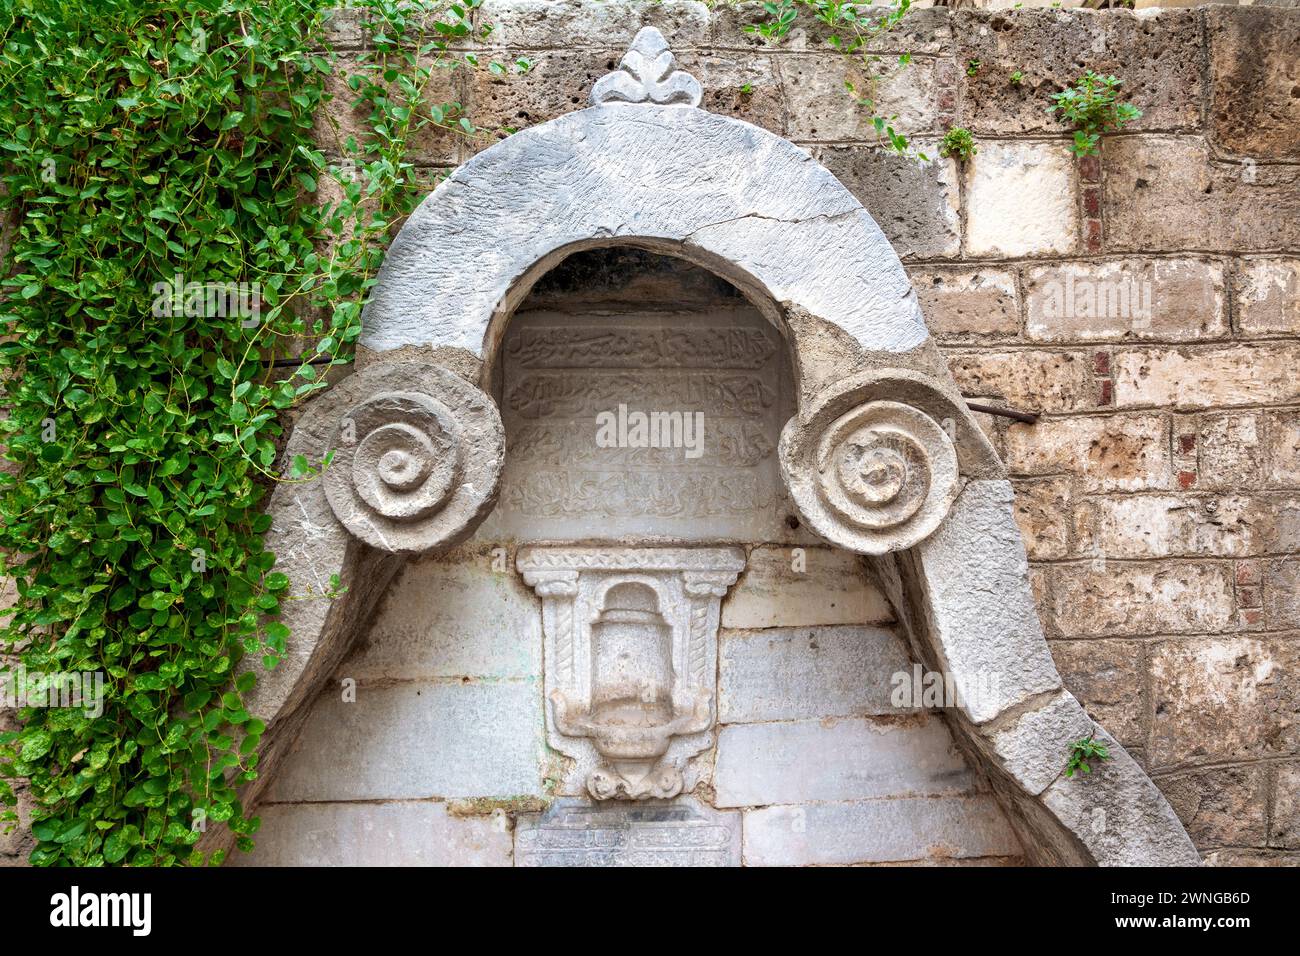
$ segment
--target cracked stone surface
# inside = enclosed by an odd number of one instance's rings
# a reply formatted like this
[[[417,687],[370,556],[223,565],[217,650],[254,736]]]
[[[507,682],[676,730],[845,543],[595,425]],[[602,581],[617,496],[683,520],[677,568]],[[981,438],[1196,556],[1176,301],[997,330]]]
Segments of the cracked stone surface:
[[[365,316],[361,345],[380,352],[412,344],[454,346],[482,355],[489,343],[489,323],[498,310],[509,313],[527,291],[518,281],[536,267],[554,264],[568,246],[635,241],[712,266],[761,284],[774,300],[793,302],[841,329],[863,347],[887,353],[912,350],[928,340],[917,299],[892,247],[859,202],[804,150],[749,124],[696,109],[612,102],[524,130],[475,157],[444,182],[412,215],[389,251]]]
[[[975,724],[983,723],[1040,693],[1059,689],[1060,681],[1046,644],[1028,585],[1028,564],[1020,534],[1011,510],[1014,495],[1009,483],[1004,481],[972,481],[960,495],[946,522],[914,551],[926,586],[926,613],[946,666],[954,676],[963,699],[960,707]],[[997,674],[996,694],[976,693],[981,676]]]

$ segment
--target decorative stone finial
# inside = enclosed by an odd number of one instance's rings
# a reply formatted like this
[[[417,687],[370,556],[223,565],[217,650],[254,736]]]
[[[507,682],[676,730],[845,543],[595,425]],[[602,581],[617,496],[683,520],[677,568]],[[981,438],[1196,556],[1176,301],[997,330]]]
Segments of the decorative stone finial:
[[[644,27],[638,32],[626,54],[622,58],[619,69],[597,80],[591,90],[590,101],[593,106],[615,103],[651,103],[659,105],[676,105],[699,106],[702,95],[701,84],[689,73],[675,69],[675,58],[661,32],[656,27]]]

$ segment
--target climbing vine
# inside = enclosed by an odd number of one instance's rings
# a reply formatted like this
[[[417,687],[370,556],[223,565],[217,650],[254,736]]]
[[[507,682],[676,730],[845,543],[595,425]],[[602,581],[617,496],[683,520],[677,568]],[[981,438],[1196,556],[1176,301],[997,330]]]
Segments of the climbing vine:
[[[358,0],[351,21],[368,37],[360,52],[331,49],[342,30],[326,0],[11,0],[0,14],[0,205],[9,243],[0,292],[0,437],[8,464],[0,476],[0,568],[17,594],[0,623],[0,688],[18,703],[21,729],[0,735],[0,798],[13,825],[14,781],[31,789],[34,865],[205,863],[196,845],[207,826],[228,825],[246,850],[259,823],[240,807],[235,788],[256,776],[262,724],[245,707],[245,695],[284,652],[288,629],[277,619],[290,583],[261,544],[270,520],[259,508],[275,480],[283,413],[325,385],[323,372],[349,359],[363,301],[393,226],[417,196],[411,134],[424,125],[474,135],[460,103],[428,103],[430,79],[441,69],[518,70],[527,64],[482,64],[456,47],[477,32],[475,0],[450,5],[408,0]],[[318,126],[338,79],[365,121],[326,155]]]

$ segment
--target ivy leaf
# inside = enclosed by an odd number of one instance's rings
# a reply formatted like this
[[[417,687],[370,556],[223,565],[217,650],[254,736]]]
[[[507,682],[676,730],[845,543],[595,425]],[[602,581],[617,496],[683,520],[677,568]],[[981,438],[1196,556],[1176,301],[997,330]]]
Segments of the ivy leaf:
[[[53,742],[53,735],[47,731],[39,730],[32,732],[24,732],[20,736],[22,759],[26,762],[37,760],[46,755],[51,749]]]
[[[312,130],[336,58],[322,12],[335,3],[294,0],[119,0],[107,19],[101,0],[9,5],[0,57],[0,142],[11,188],[0,190],[0,218],[9,223],[0,376],[7,384],[1,439],[16,476],[0,476],[0,546],[18,595],[0,622],[0,637],[33,671],[100,670],[106,677],[101,713],[35,707],[19,734],[0,734],[0,774],[30,778],[35,865],[165,865],[200,862],[188,810],[202,805],[247,843],[257,820],[245,818],[228,785],[255,776],[264,723],[249,715],[240,696],[254,689],[256,671],[239,672],[240,657],[274,669],[290,636],[276,616],[291,584],[263,545],[271,519],[262,511],[288,412],[327,383],[310,365],[297,376],[282,367],[284,342],[301,343],[302,355],[346,361],[360,333],[360,306],[372,288],[392,224],[413,210],[411,134],[429,117],[464,134],[478,132],[458,103],[426,110],[421,98],[434,69],[466,68],[443,37],[468,37],[478,3],[459,3],[438,18],[415,17],[402,4],[366,0],[373,33],[363,52],[348,51],[346,80],[361,118],[328,162]],[[227,308],[227,289],[254,289],[259,308],[250,324]],[[340,166],[340,195],[318,199],[321,173]],[[304,462],[306,478],[328,466]],[[209,42],[195,48],[200,23]]]

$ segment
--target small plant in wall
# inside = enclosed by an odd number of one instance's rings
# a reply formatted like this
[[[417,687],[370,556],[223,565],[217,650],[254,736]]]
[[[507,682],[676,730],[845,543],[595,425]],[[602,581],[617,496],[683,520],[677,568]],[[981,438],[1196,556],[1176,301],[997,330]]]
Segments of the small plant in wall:
[[[1111,759],[1107,745],[1097,741],[1090,734],[1088,737],[1072,742],[1070,746],[1069,758],[1065,772],[1067,777],[1072,777],[1076,771],[1086,775],[1091,773],[1091,767],[1088,761],[1093,760],[1098,761]]]
[[[1047,111],[1059,114],[1060,120],[1076,125],[1072,149],[1076,156],[1098,155],[1100,138],[1103,133],[1118,130],[1140,117],[1143,113],[1138,108],[1122,100],[1120,90],[1123,81],[1114,76],[1103,76],[1088,70],[1074,85],[1051,97],[1053,104]]]
[[[953,157],[963,163],[969,161],[978,151],[971,133],[968,129],[961,127],[953,127],[948,129],[940,143],[939,154],[943,157]]]
[[[840,0],[769,0],[762,5],[764,20],[745,26],[745,32],[757,34],[769,43],[776,44],[786,38],[801,16],[809,18],[827,32],[824,42],[847,59],[865,78],[866,93],[861,93],[852,81],[845,81],[844,88],[848,95],[871,115],[871,122],[883,146],[888,150],[926,162],[927,156],[913,152],[906,137],[894,128],[895,115],[885,116],[876,103],[875,88],[911,62],[912,56],[906,52],[894,56],[895,66],[889,69],[877,42],[901,23],[911,7],[912,0],[891,0],[886,4]]]

